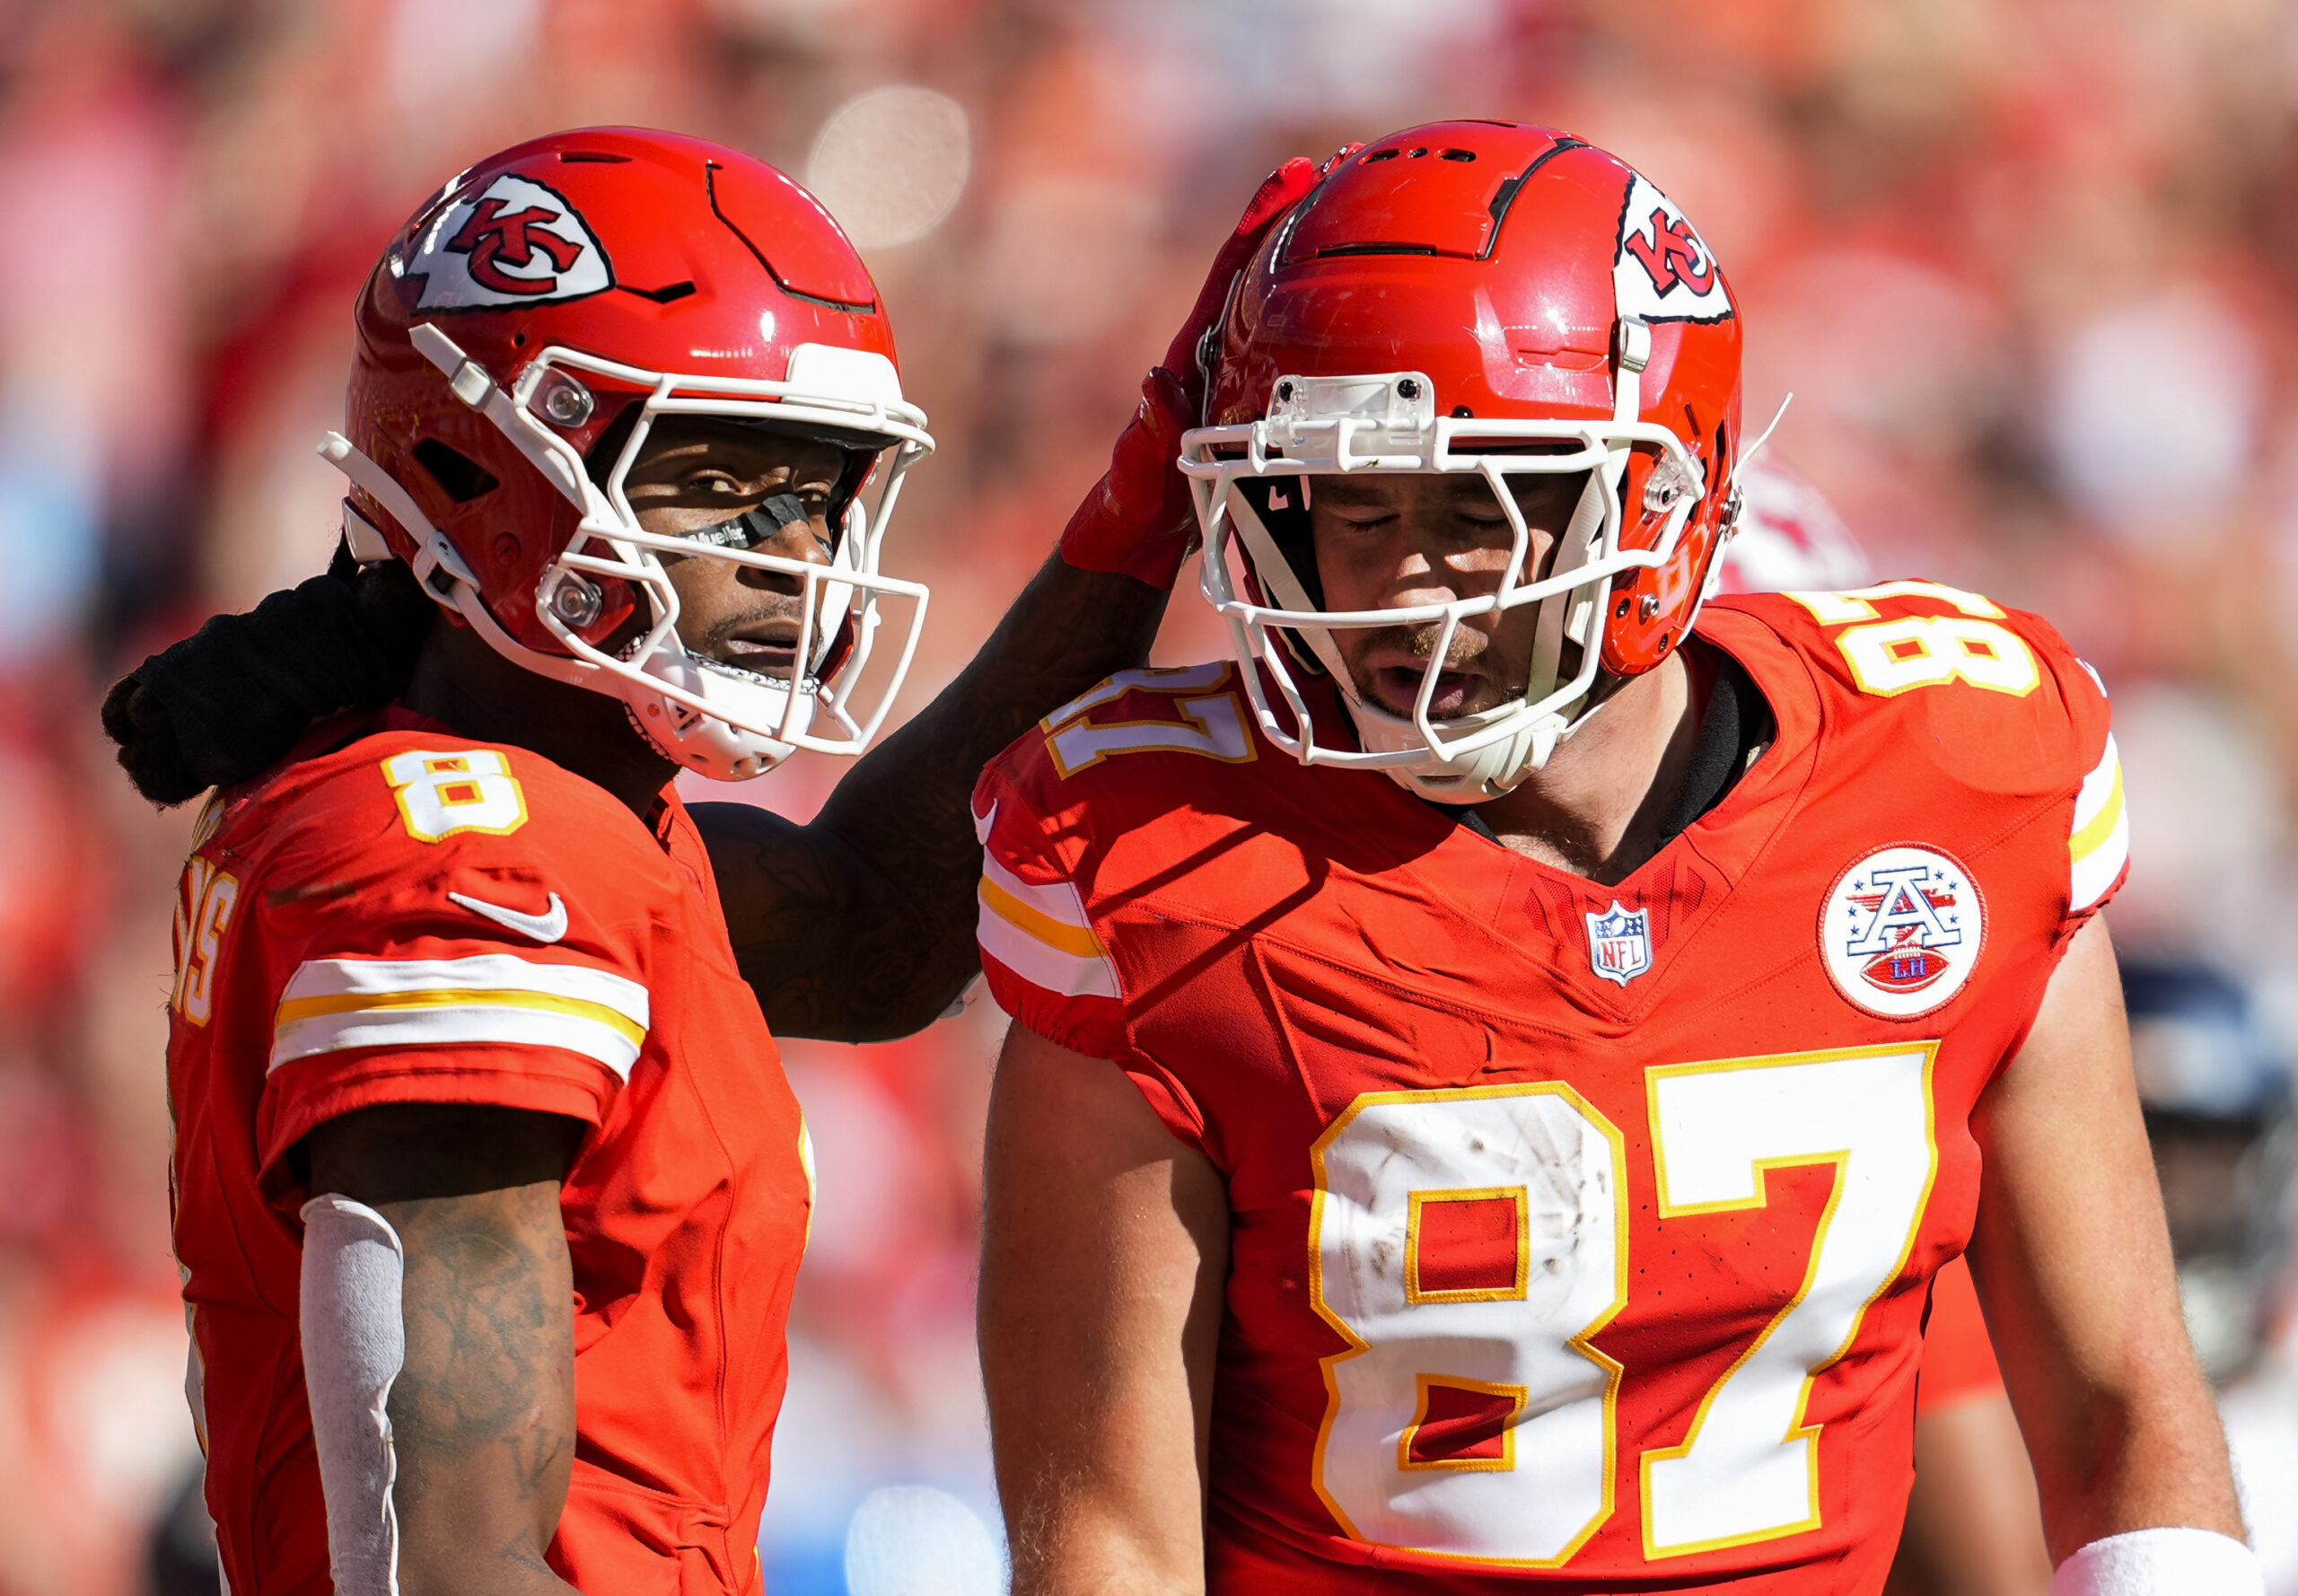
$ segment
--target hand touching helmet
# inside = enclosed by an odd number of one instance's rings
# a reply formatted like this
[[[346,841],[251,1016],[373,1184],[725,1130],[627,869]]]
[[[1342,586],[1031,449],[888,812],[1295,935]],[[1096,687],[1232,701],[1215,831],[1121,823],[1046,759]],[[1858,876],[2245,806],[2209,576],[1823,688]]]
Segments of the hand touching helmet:
[[[1307,158],[1294,157],[1265,179],[1217,254],[1197,299],[1162,360],[1144,380],[1142,399],[1133,419],[1117,441],[1109,470],[1082,503],[1059,540],[1062,557],[1078,569],[1125,574],[1170,591],[1196,539],[1197,522],[1188,481],[1176,468],[1182,432],[1201,419],[1207,373],[1203,360],[1205,338],[1224,312],[1239,275],[1272,226],[1316,186],[1322,171]]]

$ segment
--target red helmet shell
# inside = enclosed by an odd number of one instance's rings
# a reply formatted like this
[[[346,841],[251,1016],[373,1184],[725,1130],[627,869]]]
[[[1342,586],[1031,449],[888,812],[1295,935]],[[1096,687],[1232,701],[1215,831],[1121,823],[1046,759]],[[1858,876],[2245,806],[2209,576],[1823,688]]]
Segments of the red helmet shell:
[[[1605,668],[1629,676],[1654,667],[1690,626],[1721,529],[1740,430],[1741,331],[1730,290],[1706,247],[1660,191],[1618,159],[1556,129],[1487,120],[1428,124],[1382,138],[1340,162],[1249,263],[1224,325],[1206,418],[1207,425],[1250,424],[1267,415],[1277,378],[1418,371],[1432,380],[1438,416],[1611,421],[1625,313],[1650,326],[1651,351],[1639,380],[1638,419],[1668,426],[1702,464],[1705,491],[1666,565],[1620,575],[1610,594],[1602,645]],[[1623,482],[1623,548],[1656,547],[1670,516],[1645,507],[1645,487],[1657,454],[1637,449]]]
[[[581,515],[492,422],[458,400],[443,374],[409,342],[411,327],[432,321],[507,391],[538,355],[555,345],[653,373],[780,381],[798,345],[829,345],[895,358],[893,338],[870,276],[838,224],[810,194],[774,168],[730,148],[681,136],[627,127],[562,132],[513,147],[467,170],[425,204],[393,240],[361,294],[346,416],[349,440],[405,488],[474,572],[489,610],[518,642],[540,653],[566,653],[534,613],[537,582],[572,539]],[[593,401],[579,419],[553,428],[585,455],[647,390],[583,374]],[[610,582],[601,615],[580,634],[593,644],[614,633],[634,609],[634,592]],[[362,490],[352,500],[403,559],[416,554],[415,538]]]

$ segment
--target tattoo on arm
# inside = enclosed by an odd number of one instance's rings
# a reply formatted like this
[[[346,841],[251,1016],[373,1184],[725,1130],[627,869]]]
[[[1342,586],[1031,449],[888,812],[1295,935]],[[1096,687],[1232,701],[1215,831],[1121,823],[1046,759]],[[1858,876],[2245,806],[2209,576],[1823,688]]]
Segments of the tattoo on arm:
[[[320,1127],[306,1142],[314,1189],[337,1191],[375,1207],[400,1236],[406,1359],[387,1399],[398,1470],[393,1494],[400,1527],[400,1589],[410,1596],[539,1596],[570,1592],[544,1561],[570,1489],[574,1439],[573,1276],[560,1206],[560,1181],[583,1127],[556,1116],[467,1106],[414,1104],[362,1109]]]
[[[925,711],[863,759],[840,783],[817,820],[803,828],[747,805],[697,805],[694,814],[709,846],[738,962],[776,1033],[860,1042],[908,1034],[939,1017],[979,968],[973,931],[980,856],[969,802],[980,769],[1037,719],[1118,671],[1145,663],[1169,595],[1134,578],[1076,570],[1054,555],[1031,583],[971,663]]]
[[[573,1345],[570,1272],[554,1180],[473,1195],[394,1203],[382,1210],[400,1234],[408,1259],[403,1297],[408,1341],[406,1364],[388,1399],[399,1472],[395,1495],[401,1520],[402,1557],[411,1573],[460,1562],[466,1575],[476,1548],[497,1545],[501,1560],[552,1578],[541,1555],[555,1532],[570,1482],[574,1450]]]
[[[452,1469],[497,1448],[508,1457],[522,1501],[533,1498],[572,1438],[557,1431],[543,1399],[543,1380],[572,1363],[572,1320],[564,1293],[549,1291],[547,1276],[565,1272],[526,1239],[558,1223],[557,1187],[539,1184],[475,1196],[393,1204],[382,1210],[399,1233],[406,1250],[407,1362],[389,1401],[401,1467],[402,1504],[419,1503],[428,1495],[434,1469]]]

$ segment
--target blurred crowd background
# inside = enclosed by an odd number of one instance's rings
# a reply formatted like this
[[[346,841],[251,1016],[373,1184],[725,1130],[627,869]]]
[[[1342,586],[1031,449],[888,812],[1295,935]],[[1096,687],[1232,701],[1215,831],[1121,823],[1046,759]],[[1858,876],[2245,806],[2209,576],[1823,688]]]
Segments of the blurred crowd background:
[[[1884,574],[1928,575],[2048,613],[2103,675],[2117,701],[2137,863],[2112,920],[2125,946],[2207,960],[2253,985],[2271,1022],[2298,1015],[2291,794],[2298,766],[2298,11],[2282,0],[0,0],[0,1596],[127,1596],[152,1587],[150,1539],[197,1459],[180,1391],[184,1337],[168,1240],[163,1042],[171,891],[191,814],[150,812],[112,767],[95,711],[109,681],[202,619],[320,570],[336,539],[338,479],[312,446],[339,418],[354,291],[396,224],[452,171],[501,145],[567,125],[648,123],[731,142],[808,180],[854,233],[880,283],[942,452],[910,479],[887,566],[934,588],[913,706],[954,673],[1053,541],[1255,181],[1278,161],[1448,114],[1548,121],[1621,153],[1679,200],[1724,261],[1748,319],[1750,424],[1798,396],[1773,447],[1826,490]],[[951,1591],[995,1519],[970,1332],[979,1136],[999,1017],[980,1004],[905,1044],[788,1049],[820,1153],[821,1207],[794,1320],[793,1378],[763,1553],[778,1592],[840,1592],[849,1526],[909,1515],[945,1537]],[[806,814],[838,773],[805,757],[742,796]],[[1187,584],[1162,648],[1168,660],[1226,651]],[[173,1542],[198,1561],[197,1509],[172,1520]],[[2252,1513],[2298,1520],[2298,1490]]]

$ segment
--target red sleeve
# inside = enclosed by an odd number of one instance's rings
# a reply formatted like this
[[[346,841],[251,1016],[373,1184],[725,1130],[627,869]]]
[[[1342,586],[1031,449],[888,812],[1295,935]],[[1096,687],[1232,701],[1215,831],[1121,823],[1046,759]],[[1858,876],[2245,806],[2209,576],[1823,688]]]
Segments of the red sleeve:
[[[1071,858],[1083,856],[1083,838],[1063,835],[1031,800],[1030,755],[1039,748],[1034,734],[987,769],[977,787],[973,809],[985,849],[978,929],[985,978],[994,997],[1017,1023],[1058,1046],[1122,1066],[1172,1135],[1196,1147],[1204,1146],[1204,1117],[1186,1087],[1169,1071],[1140,1054],[1130,1039],[1121,975]]]
[[[361,767],[345,771],[273,823],[296,827],[252,903],[251,943],[270,1005],[257,1132],[263,1189],[276,1202],[291,1196],[285,1155],[315,1127],[349,1111],[394,1102],[458,1103],[530,1109],[602,1124],[649,1038],[653,916],[647,910],[671,867],[642,830],[601,822],[587,794],[564,792],[572,779],[504,759],[478,775],[502,783],[523,774],[500,825],[429,836],[390,807],[391,790]]]
[[[1925,1330],[1916,1402],[1918,1414],[1966,1400],[2003,1392],[2003,1381],[1966,1259],[1958,1255],[1941,1268],[1934,1279],[1930,1316]]]

